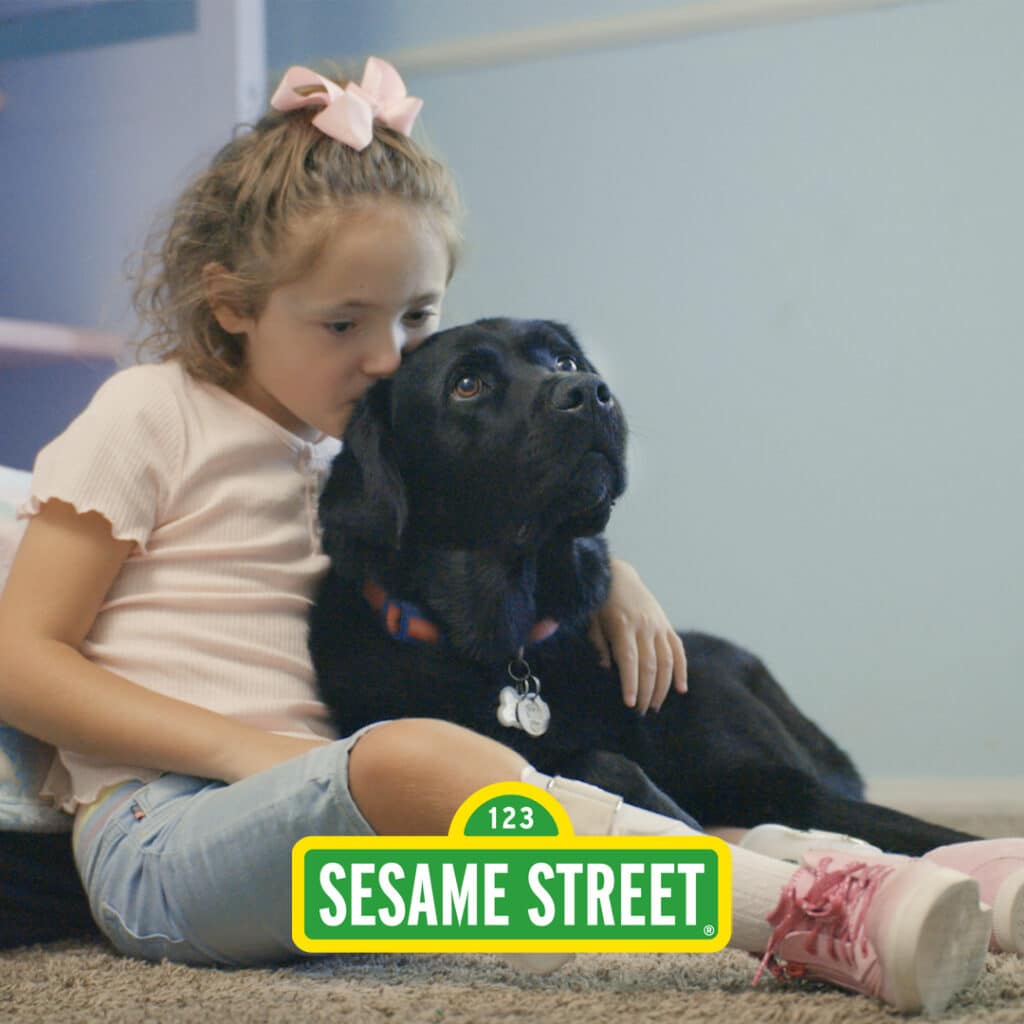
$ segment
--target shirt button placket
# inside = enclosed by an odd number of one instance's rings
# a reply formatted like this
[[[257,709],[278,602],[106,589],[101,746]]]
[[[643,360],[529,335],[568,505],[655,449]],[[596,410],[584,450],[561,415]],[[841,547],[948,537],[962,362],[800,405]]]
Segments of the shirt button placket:
[[[304,446],[299,453],[298,465],[303,477],[303,481],[307,518],[307,525],[313,553],[316,553],[319,542],[318,528],[317,500],[317,473],[313,451],[309,446]]]

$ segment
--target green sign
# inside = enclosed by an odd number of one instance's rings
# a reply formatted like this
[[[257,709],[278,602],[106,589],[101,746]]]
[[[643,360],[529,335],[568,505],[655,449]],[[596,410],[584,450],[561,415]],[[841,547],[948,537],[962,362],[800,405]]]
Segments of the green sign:
[[[457,812],[447,837],[309,837],[296,844],[293,853],[293,939],[300,948],[309,952],[398,951],[717,951],[727,943],[730,930],[730,858],[724,842],[709,836],[611,837],[576,837],[563,808],[548,793],[526,784],[510,783],[481,789]]]

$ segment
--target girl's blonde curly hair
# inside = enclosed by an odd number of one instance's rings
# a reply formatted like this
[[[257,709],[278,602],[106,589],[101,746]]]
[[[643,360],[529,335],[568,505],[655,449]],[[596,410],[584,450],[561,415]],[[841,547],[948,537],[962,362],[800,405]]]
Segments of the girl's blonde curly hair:
[[[226,332],[215,319],[204,282],[204,268],[213,263],[227,271],[218,277],[218,300],[245,316],[259,316],[272,289],[295,280],[313,267],[338,218],[317,216],[326,212],[343,216],[377,199],[405,200],[428,217],[443,234],[449,253],[449,278],[454,271],[460,243],[460,206],[456,186],[448,169],[413,140],[381,124],[374,124],[374,140],[361,153],[319,131],[310,122],[315,113],[307,108],[285,113],[270,110],[256,125],[237,134],[185,190],[170,213],[169,222],[152,233],[133,277],[133,302],[143,331],[137,347],[140,358],[179,359],[193,377],[230,388],[244,364],[244,337]],[[300,221],[306,226],[299,245],[291,234]],[[341,86],[345,79],[331,76]]]

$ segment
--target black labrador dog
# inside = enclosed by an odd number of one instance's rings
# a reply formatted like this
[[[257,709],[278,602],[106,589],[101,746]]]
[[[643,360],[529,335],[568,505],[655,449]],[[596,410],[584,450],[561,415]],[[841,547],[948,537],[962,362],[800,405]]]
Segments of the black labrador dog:
[[[621,407],[568,328],[550,321],[489,319],[441,332],[408,356],[394,378],[374,385],[355,413],[321,499],[324,547],[333,562],[311,614],[310,647],[323,697],[342,735],[380,719],[423,716],[451,720],[515,748],[541,771],[575,777],[618,793],[634,804],[679,817],[688,812],[705,825],[751,826],[767,821],[856,835],[892,852],[919,854],[942,844],[975,838],[863,801],[863,781],[848,756],[795,706],[758,657],[720,638],[693,632],[681,634],[687,654],[689,693],[669,696],[659,714],[640,715],[624,705],[616,672],[603,667],[586,633],[589,620],[606,595],[609,582],[608,549],[601,533],[626,482],[626,424]]]

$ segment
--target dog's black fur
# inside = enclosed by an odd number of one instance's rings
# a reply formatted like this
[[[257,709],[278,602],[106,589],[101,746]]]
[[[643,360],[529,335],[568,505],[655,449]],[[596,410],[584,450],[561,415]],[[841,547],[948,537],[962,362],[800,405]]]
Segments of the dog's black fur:
[[[913,854],[970,837],[864,801],[862,779],[845,752],[798,710],[758,658],[725,640],[698,633],[681,633],[687,654],[689,693],[670,695],[659,713],[642,716],[624,706],[617,674],[602,667],[587,634],[587,622],[606,596],[609,580],[608,551],[601,533],[625,484],[626,424],[620,407],[566,326],[547,321],[491,319],[441,332],[408,357],[394,379],[377,384],[358,407],[321,499],[324,545],[333,563],[311,616],[310,645],[322,693],[342,734],[379,719],[423,716],[454,721],[510,745],[542,771],[577,777],[620,793],[635,804],[678,816],[682,807],[706,825],[750,826],[766,821],[851,833],[893,852]],[[550,729],[538,738],[500,724],[495,711],[509,664],[522,648],[552,713]],[[414,603],[442,634],[438,644],[394,639],[362,594],[367,578],[382,586],[391,598]],[[550,640],[529,644],[532,624],[550,618],[561,624]]]

